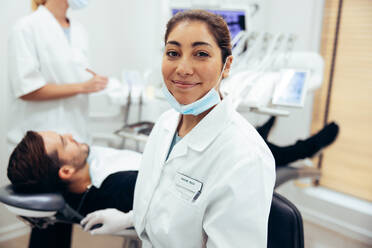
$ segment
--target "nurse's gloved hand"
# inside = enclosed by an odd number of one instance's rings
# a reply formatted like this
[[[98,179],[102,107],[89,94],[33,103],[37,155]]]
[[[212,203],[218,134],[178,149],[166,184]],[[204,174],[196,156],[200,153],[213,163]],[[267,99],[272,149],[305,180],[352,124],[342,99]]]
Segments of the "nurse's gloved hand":
[[[91,235],[100,234],[114,234],[133,226],[133,216],[132,211],[125,213],[113,208],[108,208],[110,209],[99,210],[89,214],[82,220],[80,224],[84,227],[84,231],[90,231]],[[102,226],[92,230],[90,229],[97,224],[102,224]]]
[[[91,93],[100,91],[106,88],[106,87],[108,83],[108,78],[104,76],[101,76],[96,74],[89,80],[81,84],[82,87],[81,92],[84,93]]]

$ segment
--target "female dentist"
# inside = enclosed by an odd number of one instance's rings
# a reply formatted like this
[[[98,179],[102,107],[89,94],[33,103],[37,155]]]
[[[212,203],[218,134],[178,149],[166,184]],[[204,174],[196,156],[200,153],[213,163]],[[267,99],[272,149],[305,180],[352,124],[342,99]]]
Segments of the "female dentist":
[[[83,8],[88,4],[88,0],[32,0],[32,5],[34,12],[18,21],[11,32],[9,40],[8,76],[13,98],[10,106],[9,129],[7,139],[9,150],[13,150],[14,146],[20,141],[27,130],[41,131],[46,130],[51,130],[61,133],[71,133],[80,141],[89,143],[90,139],[87,131],[88,103],[88,93],[99,91],[105,88],[108,80],[107,78],[96,74],[89,70],[87,57],[88,49],[88,42],[84,28],[77,22],[66,17],[66,13],[69,7],[75,9]],[[57,224],[44,230],[34,228],[32,232],[29,247],[70,247],[71,233],[71,225]]]
[[[146,145],[135,189],[134,211],[126,214],[111,209],[98,211],[87,216],[82,222],[87,230],[97,223],[103,223],[102,227],[93,231],[97,233],[116,232],[133,224],[144,248],[155,247],[167,248],[214,247],[228,248],[251,247],[266,247],[267,239],[268,219],[275,178],[274,159],[265,143],[253,127],[235,111],[230,98],[219,93],[221,79],[227,77],[232,62],[230,37],[227,25],[221,17],[205,11],[193,10],[176,14],[168,23],[165,38],[165,49],[162,65],[162,71],[165,84],[163,91],[173,109],[163,114],[157,122]]]

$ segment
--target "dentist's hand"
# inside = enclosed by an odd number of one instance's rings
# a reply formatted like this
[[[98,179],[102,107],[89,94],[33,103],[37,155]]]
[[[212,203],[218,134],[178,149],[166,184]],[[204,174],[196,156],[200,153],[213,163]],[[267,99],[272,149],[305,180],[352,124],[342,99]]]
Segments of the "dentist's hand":
[[[91,79],[81,84],[81,93],[91,93],[103,90],[104,89],[105,89],[108,83],[108,78],[104,76],[102,76],[95,74]]]
[[[84,231],[89,231],[92,235],[99,234],[114,234],[127,228],[133,226],[133,215],[132,211],[125,213],[113,208],[108,208],[110,209],[99,210],[89,214],[82,220],[80,224],[84,227]],[[97,224],[102,224],[102,226],[90,231],[90,229]]]

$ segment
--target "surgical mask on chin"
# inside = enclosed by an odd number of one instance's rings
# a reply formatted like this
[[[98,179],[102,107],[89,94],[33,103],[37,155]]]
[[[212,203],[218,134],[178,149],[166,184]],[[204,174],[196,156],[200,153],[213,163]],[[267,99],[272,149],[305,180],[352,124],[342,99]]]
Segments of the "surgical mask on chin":
[[[209,109],[217,104],[221,101],[219,93],[213,88],[206,94],[200,99],[190,104],[184,105],[179,103],[175,98],[170,92],[166,86],[165,84],[162,88],[162,91],[166,99],[171,106],[178,112],[185,115],[192,115],[196,116],[200,114]],[[221,73],[217,82],[219,82],[221,78],[226,65],[226,61],[221,72]]]
[[[87,6],[89,2],[89,0],[68,0],[69,7],[74,10],[81,9]]]

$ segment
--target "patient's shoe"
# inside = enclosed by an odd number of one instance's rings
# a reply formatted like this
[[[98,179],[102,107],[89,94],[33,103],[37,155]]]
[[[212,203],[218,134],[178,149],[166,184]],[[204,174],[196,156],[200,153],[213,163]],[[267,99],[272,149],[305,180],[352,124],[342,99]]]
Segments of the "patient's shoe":
[[[317,133],[306,140],[303,141],[306,148],[306,157],[311,157],[318,153],[318,152],[332,143],[333,143],[337,136],[339,131],[339,126],[334,122],[330,122],[332,123],[327,124],[324,128]]]
[[[272,116],[268,121],[261,126],[256,128],[256,129],[263,139],[266,140],[274,123],[275,123],[276,117],[274,116]]]

